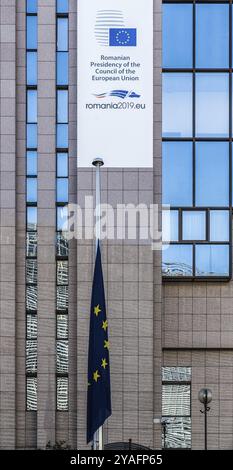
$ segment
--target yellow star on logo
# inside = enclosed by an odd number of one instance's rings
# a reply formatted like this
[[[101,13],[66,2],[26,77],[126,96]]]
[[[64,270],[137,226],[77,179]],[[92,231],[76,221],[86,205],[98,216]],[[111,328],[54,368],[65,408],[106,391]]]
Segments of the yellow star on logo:
[[[102,327],[104,330],[105,332],[107,330],[108,326],[108,321],[106,320],[107,321],[103,321]]]
[[[98,316],[101,311],[99,304],[95,307],[94,308],[94,313],[96,316],[97,318]]]
[[[104,341],[104,348],[105,348],[109,350],[110,346],[110,345],[109,341],[105,340]]]
[[[100,377],[99,373],[97,369],[93,374],[93,378],[96,383],[98,380],[101,376]]]
[[[105,358],[101,360],[103,361],[102,362],[101,367],[104,367],[102,368],[106,369],[106,367],[108,364]]]

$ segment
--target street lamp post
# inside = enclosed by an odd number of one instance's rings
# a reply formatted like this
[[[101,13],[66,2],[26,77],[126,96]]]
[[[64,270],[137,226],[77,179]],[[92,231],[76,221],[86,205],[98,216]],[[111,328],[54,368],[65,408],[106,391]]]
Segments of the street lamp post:
[[[204,410],[200,410],[201,413],[204,414],[204,434],[205,444],[204,449],[207,450],[207,413],[210,409],[211,408],[207,405],[212,401],[212,392],[211,390],[206,388],[202,388],[199,392],[198,394],[198,398],[200,402],[204,405]]]

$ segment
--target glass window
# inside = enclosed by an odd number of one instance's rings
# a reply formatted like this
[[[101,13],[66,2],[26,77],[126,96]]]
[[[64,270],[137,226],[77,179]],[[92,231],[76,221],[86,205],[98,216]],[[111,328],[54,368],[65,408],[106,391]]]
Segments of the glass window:
[[[185,384],[180,385],[176,384],[172,385],[168,384],[164,384],[162,388],[162,416],[190,416],[190,385],[183,385]]]
[[[229,245],[196,245],[196,276],[229,276]]]
[[[27,49],[37,49],[37,16],[27,16]]]
[[[64,311],[68,309],[68,286],[57,286],[57,310],[60,311]]]
[[[63,341],[65,340],[61,341],[57,341],[57,355],[56,353],[57,361],[57,373],[68,373],[68,341]]]
[[[27,151],[27,176],[36,176],[37,174],[37,152],[33,151]]]
[[[37,13],[37,0],[27,0],[27,13]]]
[[[162,425],[164,429],[162,436],[162,445],[164,449],[172,448],[175,449],[191,449],[191,417],[169,417],[167,418],[162,418]]]
[[[27,178],[27,202],[29,202],[33,203],[37,202],[37,178]]]
[[[66,148],[68,148],[68,125],[66,124],[58,124],[57,127],[57,148],[61,149]]]
[[[229,206],[229,144],[224,142],[198,142],[196,145],[196,206]]]
[[[29,232],[27,233],[26,242],[26,253],[27,257],[36,257],[37,255],[37,233],[33,232]]]
[[[58,153],[57,156],[57,176],[60,177],[68,177],[68,154],[66,153]]]
[[[37,208],[35,207],[27,207],[27,231],[36,231],[37,229]]]
[[[35,314],[29,314],[31,315],[27,315],[27,339],[31,340],[37,338],[37,315]]]
[[[37,90],[28,90],[27,93],[27,122],[30,123],[36,123],[37,121]]]
[[[26,343],[26,371],[29,373],[36,373],[37,371],[37,341],[33,340],[27,340]]]
[[[60,13],[67,13],[69,8],[68,7],[68,0],[57,0],[57,12]]]
[[[191,381],[191,367],[162,367],[162,380],[165,381],[169,381],[169,382],[173,381],[177,382],[178,381],[183,381],[188,382],[186,381]]]
[[[196,73],[196,137],[225,137],[229,136],[229,78],[228,74],[220,73],[213,73],[209,74],[205,73]]]
[[[37,85],[37,52],[27,52],[27,85]]]
[[[67,339],[68,337],[68,316],[66,315],[57,315],[57,338],[60,339]]]
[[[163,78],[163,137],[188,137],[192,136],[192,74],[186,73],[164,73]]]
[[[68,285],[68,261],[57,261],[57,285]]]
[[[37,309],[37,286],[27,286],[26,289],[26,309],[29,311],[36,311]]]
[[[170,211],[165,209],[162,214],[162,224],[163,238],[163,242],[178,241],[179,239],[179,230],[178,226],[179,220],[179,212],[174,210]]]
[[[186,241],[195,240],[206,240],[206,212],[204,211],[183,211],[182,216],[182,239]]]
[[[26,283],[29,284],[37,284],[37,260],[26,259]]]
[[[58,178],[57,181],[57,202],[68,202],[68,178]]]
[[[26,402],[27,411],[37,411],[37,378],[35,377],[27,377],[27,381],[26,379],[27,385],[26,384],[27,392],[27,404]]]
[[[57,21],[57,51],[68,51],[68,18],[58,18]]]
[[[196,68],[229,68],[229,5],[211,4],[196,4]]]
[[[57,231],[67,231],[68,229],[68,208],[66,207],[57,207]]]
[[[69,252],[69,247],[67,238],[65,238],[63,234],[59,232],[58,234],[57,232],[57,241],[56,245],[57,251],[57,256],[68,256]]]
[[[57,377],[57,410],[60,411],[67,411],[68,409],[68,377]]]
[[[37,124],[27,124],[27,148],[37,148]]]
[[[193,163],[192,162],[192,143],[188,142],[164,142],[163,145],[163,204],[167,204],[178,207],[187,206],[191,206],[193,197],[192,184]]]
[[[162,267],[163,275],[168,277],[173,276],[193,276],[193,245],[164,245],[162,255]]]
[[[163,68],[188,68],[192,67],[193,52],[192,51],[193,46],[192,41],[192,34],[193,24],[192,16],[193,6],[190,4],[163,4],[163,25],[162,29],[163,33]]]
[[[67,123],[68,121],[68,90],[58,90],[57,93],[57,122],[60,123]]]
[[[210,211],[210,241],[229,241],[229,211],[225,210],[226,211],[217,210],[214,210]]]
[[[57,85],[68,85],[68,53],[66,52],[58,52],[57,55]]]

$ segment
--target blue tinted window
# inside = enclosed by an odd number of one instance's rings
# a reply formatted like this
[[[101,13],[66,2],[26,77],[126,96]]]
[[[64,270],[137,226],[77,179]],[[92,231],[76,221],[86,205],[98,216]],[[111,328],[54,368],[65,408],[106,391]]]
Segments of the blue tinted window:
[[[68,121],[68,90],[58,90],[57,93],[57,122],[60,123],[67,123]]]
[[[57,21],[57,50],[60,51],[68,51],[68,19],[66,18],[58,18]]]
[[[57,55],[57,85],[68,85],[68,53],[66,52],[58,52]]]
[[[192,245],[171,245],[162,251],[162,268],[164,276],[193,276],[193,249]]]
[[[179,231],[178,227],[179,217],[179,212],[176,210],[168,211],[170,210],[163,210],[162,217],[162,224],[163,238],[163,242],[178,241],[179,239]]]
[[[57,148],[68,148],[68,125],[66,124],[58,124],[57,127]]]
[[[37,179],[35,178],[27,178],[27,202],[37,202]]]
[[[196,4],[196,68],[225,68],[229,67],[229,5],[211,4]]]
[[[179,207],[192,205],[192,143],[188,142],[163,142],[163,203]]]
[[[210,211],[210,240],[218,242],[223,241],[229,241],[229,211],[225,210],[226,211],[217,210],[214,210]]]
[[[60,13],[68,13],[68,9],[69,5],[68,4],[68,0],[57,0],[57,12]]]
[[[163,4],[163,25],[162,29],[163,33],[163,68],[187,68],[192,67],[192,59],[193,55],[192,50],[192,16],[193,6],[190,4]]]
[[[37,49],[37,17],[35,16],[27,16],[27,49]]]
[[[27,13],[37,13],[37,0],[27,0]]]
[[[37,91],[35,90],[28,90],[27,93],[27,122],[30,123],[36,123],[37,121]]]
[[[30,231],[35,231],[37,228],[37,208],[35,207],[27,207],[27,230]]]
[[[58,178],[57,181],[57,202],[68,202],[68,178]]]
[[[67,206],[65,207],[57,207],[57,231],[67,231],[68,229],[68,210]]]
[[[28,124],[27,127],[27,148],[37,148],[37,124]]]
[[[192,75],[185,73],[168,73],[163,75],[163,137],[188,137],[192,136]]]
[[[204,211],[183,211],[182,216],[183,216],[182,225],[183,230],[182,237],[184,241],[199,240],[206,240],[206,212]]]
[[[196,245],[196,276],[229,276],[229,245]]]
[[[27,52],[27,85],[37,85],[37,53],[35,52]]]
[[[57,156],[57,176],[60,177],[68,177],[68,154],[66,153],[58,153]]]
[[[36,176],[37,174],[37,152],[32,151],[28,151],[27,154],[27,175],[30,176]]]
[[[199,137],[227,137],[229,134],[229,79],[228,74],[216,73],[207,74],[205,73],[196,74],[196,135]]]
[[[196,145],[196,206],[229,206],[229,147],[228,143],[222,142],[198,142]]]

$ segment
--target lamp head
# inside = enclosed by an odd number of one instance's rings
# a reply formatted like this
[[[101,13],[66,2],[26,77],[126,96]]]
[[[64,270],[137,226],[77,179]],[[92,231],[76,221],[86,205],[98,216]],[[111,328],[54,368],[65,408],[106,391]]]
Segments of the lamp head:
[[[212,392],[211,390],[206,388],[202,388],[199,392],[198,394],[198,398],[201,403],[206,404],[210,403],[212,400]]]
[[[92,165],[96,167],[100,166],[98,167],[100,167],[104,165],[104,162],[102,158],[98,157],[96,158],[92,161]]]

